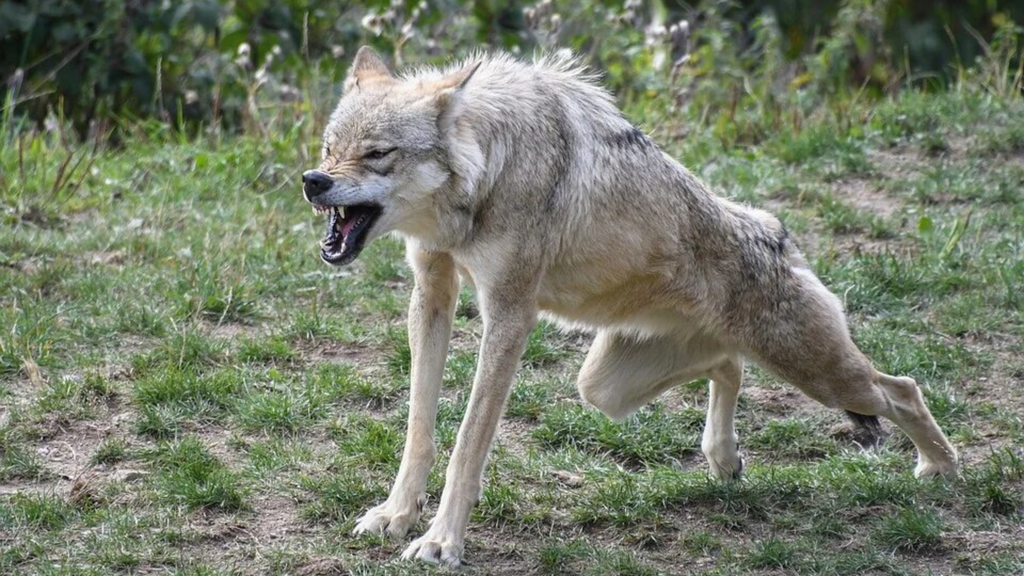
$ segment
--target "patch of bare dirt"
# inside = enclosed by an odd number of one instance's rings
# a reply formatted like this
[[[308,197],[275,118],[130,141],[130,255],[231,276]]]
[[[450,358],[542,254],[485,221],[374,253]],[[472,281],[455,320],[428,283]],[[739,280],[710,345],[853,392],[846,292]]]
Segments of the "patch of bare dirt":
[[[76,421],[62,426],[53,437],[37,444],[36,451],[46,469],[63,481],[71,481],[83,473],[90,467],[89,460],[96,448],[103,442],[111,428],[108,423],[101,421]]]
[[[249,338],[255,338],[265,334],[264,328],[259,325],[253,325],[234,322],[226,322],[220,323],[204,321],[200,323],[201,330],[207,335],[222,339],[232,340],[244,337]]]
[[[965,400],[975,407],[983,404],[998,409],[1004,418],[1024,422],[1024,360],[1021,354],[1024,347],[1018,338],[1009,335],[971,334],[967,336],[969,348],[980,354],[988,352],[995,356],[990,371],[974,380],[962,383],[961,387]],[[979,439],[966,446],[959,447],[963,465],[969,466],[988,459],[994,452],[1007,448],[1020,449],[1000,423],[987,419],[971,421],[970,426]]]
[[[300,520],[295,502],[291,499],[277,494],[257,494],[250,500],[251,510],[237,514],[226,514],[200,509],[189,516],[184,527],[190,541],[187,553],[195,557],[214,559],[221,567],[244,574],[261,574],[266,573],[260,567],[268,562],[264,554],[273,549],[304,550],[310,542],[320,538],[319,530]]]
[[[77,263],[83,265],[120,267],[124,262],[127,254],[122,250],[99,250],[95,251],[86,252],[76,259]]]
[[[350,574],[345,562],[339,558],[318,557],[310,560],[299,567],[294,573],[298,576],[341,576]]]
[[[880,190],[876,181],[861,178],[837,182],[834,186],[834,191],[839,199],[859,210],[884,218],[889,218],[903,210],[903,203]]]
[[[882,175],[888,178],[909,178],[918,174],[927,161],[916,148],[906,145],[885,149],[875,149],[868,152],[868,159]]]
[[[743,418],[758,420],[749,424],[764,425],[760,420],[762,415],[772,419],[797,417],[804,418],[834,412],[809,398],[792,385],[787,384],[777,387],[771,387],[755,384],[743,386],[741,394],[747,397],[749,403],[754,404],[758,410],[744,410]],[[748,377],[747,382],[753,380]]]
[[[244,456],[229,445],[230,433],[227,429],[216,425],[204,425],[196,428],[193,432],[216,458],[233,469],[237,469],[243,462]]]
[[[975,564],[979,561],[1001,553],[1017,553],[1024,557],[1024,526],[1020,526],[1003,532],[964,530],[943,534],[944,543],[951,549],[956,551],[960,557],[959,561],[969,566]]]
[[[43,382],[20,373],[7,385],[3,387],[5,394],[0,397],[0,427],[5,426],[10,420],[13,413],[28,406],[38,394]]]
[[[298,348],[304,360],[312,364],[327,363],[350,363],[358,366],[376,362],[380,356],[380,351],[361,343],[356,342],[350,343],[339,343],[331,341],[318,341],[320,342],[300,344]]]

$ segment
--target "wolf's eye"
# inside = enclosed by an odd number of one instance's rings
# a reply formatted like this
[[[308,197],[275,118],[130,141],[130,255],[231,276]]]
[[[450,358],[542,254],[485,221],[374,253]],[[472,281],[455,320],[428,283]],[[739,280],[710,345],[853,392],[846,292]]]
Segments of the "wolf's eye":
[[[368,152],[364,155],[364,159],[371,160],[377,160],[382,159],[394,152],[397,148],[392,148],[388,149],[375,149]]]

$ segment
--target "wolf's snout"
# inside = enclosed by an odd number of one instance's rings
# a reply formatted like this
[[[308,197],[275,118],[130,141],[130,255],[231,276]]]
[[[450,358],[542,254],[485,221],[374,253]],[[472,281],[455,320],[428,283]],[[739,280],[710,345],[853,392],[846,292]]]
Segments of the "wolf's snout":
[[[304,194],[309,201],[315,197],[329,190],[333,184],[333,180],[326,174],[317,170],[307,170],[302,176]]]

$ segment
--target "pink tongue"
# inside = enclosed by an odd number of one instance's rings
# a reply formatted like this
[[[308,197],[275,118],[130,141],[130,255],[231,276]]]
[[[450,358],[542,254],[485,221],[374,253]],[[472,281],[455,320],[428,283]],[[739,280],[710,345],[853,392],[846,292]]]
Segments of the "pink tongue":
[[[343,222],[341,230],[343,238],[347,237],[358,221],[358,217],[353,217]]]

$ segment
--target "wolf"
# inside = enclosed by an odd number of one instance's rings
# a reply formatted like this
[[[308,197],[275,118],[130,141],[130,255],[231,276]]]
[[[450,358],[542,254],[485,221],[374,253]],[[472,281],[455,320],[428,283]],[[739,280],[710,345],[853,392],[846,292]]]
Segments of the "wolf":
[[[330,265],[348,265],[373,240],[389,233],[403,237],[414,280],[408,314],[408,332],[412,355],[408,428],[401,464],[388,498],[358,519],[355,533],[384,533],[400,539],[417,523],[425,503],[427,478],[436,454],[434,437],[439,394],[461,279],[475,288],[484,325],[477,369],[435,517],[426,531],[406,548],[402,557],[459,565],[470,512],[481,492],[484,466],[528,336],[540,317],[597,333],[577,378],[581,398],[611,418],[621,421],[670,388],[701,377],[711,380],[702,448],[713,476],[728,481],[739,477],[744,467],[733,422],[745,359],[753,361],[826,406],[847,411],[858,423],[875,428],[881,415],[908,434],[918,452],[916,476],[955,475],[958,455],[931,415],[914,380],[878,372],[851,339],[840,301],[819,281],[780,221],[766,212],[721,199],[624,117],[597,79],[571,59],[543,56],[528,64],[503,54],[481,54],[443,69],[423,68],[396,75],[372,49],[359,49],[343,83],[343,94],[324,131],[322,163],[302,175],[304,198],[328,218],[319,257]]]

